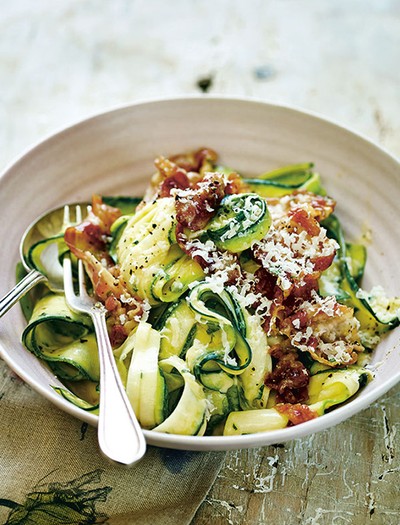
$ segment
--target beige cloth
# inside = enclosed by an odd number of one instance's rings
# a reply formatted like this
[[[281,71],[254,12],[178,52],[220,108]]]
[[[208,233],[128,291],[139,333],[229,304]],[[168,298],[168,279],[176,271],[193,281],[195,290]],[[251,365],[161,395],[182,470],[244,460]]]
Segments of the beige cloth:
[[[64,413],[40,396],[13,374],[5,364],[0,360],[0,523],[16,525],[67,525],[101,523],[113,525],[150,524],[177,525],[190,523],[195,513],[216,477],[224,457],[224,453],[212,452],[207,453],[178,451],[149,447],[143,460],[131,468],[112,465],[100,455],[97,444],[96,430]]]

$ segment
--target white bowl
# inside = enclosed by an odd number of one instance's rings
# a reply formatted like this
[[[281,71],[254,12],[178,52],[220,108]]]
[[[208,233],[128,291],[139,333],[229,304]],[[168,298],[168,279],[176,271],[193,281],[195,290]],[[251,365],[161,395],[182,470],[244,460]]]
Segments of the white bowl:
[[[0,179],[0,205],[2,220],[0,224],[0,296],[13,286],[20,238],[28,224],[37,216],[48,209],[64,203],[89,199],[93,193],[141,195],[153,170],[153,159],[160,154],[168,155],[205,146],[215,149],[225,163],[242,173],[255,175],[280,166],[313,160],[329,193],[338,200],[337,213],[342,220],[347,238],[351,240],[358,239],[367,231],[371,234],[364,287],[380,284],[393,295],[400,295],[400,276],[398,270],[400,230],[397,226],[400,195],[400,165],[393,157],[365,139],[331,122],[294,109],[256,101],[211,97],[200,97],[145,102],[117,109],[88,119],[54,135],[30,150],[5,171]],[[288,441],[329,427],[342,421],[368,406],[400,380],[399,331],[394,330],[385,338],[374,354],[373,363],[378,365],[375,379],[350,402],[321,417],[291,428],[249,435],[228,437],[192,437],[162,434],[145,430],[146,441],[152,445],[191,450],[223,450],[265,445]],[[15,306],[0,322],[0,355],[17,374],[41,394],[67,412],[95,426],[97,417],[74,406],[56,394],[50,385],[59,383],[49,370],[21,345],[20,338],[25,324],[19,308]]]

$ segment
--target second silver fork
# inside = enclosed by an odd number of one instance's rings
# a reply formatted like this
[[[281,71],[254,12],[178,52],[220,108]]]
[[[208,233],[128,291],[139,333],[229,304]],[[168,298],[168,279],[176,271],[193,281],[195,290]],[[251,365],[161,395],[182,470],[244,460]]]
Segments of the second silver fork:
[[[98,346],[100,369],[100,397],[98,431],[99,448],[105,456],[118,463],[128,465],[132,465],[142,458],[146,450],[146,443],[140,426],[134,413],[121,381],[114,357],[106,326],[106,310],[104,306],[88,294],[86,290],[85,273],[82,261],[78,260],[78,271],[79,291],[78,295],[75,294],[72,275],[71,261],[69,257],[64,258],[64,288],[67,304],[73,311],[89,314],[93,322]]]

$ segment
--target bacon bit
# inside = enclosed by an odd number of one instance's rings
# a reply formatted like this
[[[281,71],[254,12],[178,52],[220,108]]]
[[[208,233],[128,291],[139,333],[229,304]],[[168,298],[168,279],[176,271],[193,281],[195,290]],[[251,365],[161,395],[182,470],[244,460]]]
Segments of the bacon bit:
[[[159,186],[158,195],[160,197],[169,197],[172,189],[187,189],[190,185],[186,170],[182,168],[167,158],[159,157],[154,161],[159,174],[158,181]]]
[[[311,199],[311,205],[314,210],[313,216],[319,223],[333,213],[336,205],[336,201],[329,197],[325,197],[317,195],[311,193],[312,198]]]
[[[136,298],[131,295],[119,277],[119,271],[115,266],[107,250],[106,238],[110,235],[110,229],[112,224],[121,214],[120,210],[104,204],[101,197],[94,195],[92,203],[92,209],[88,216],[81,224],[67,229],[65,233],[65,240],[72,253],[82,260],[89,278],[92,282],[94,294],[105,306],[110,315],[108,322],[112,336],[111,338],[113,347],[122,343],[129,333],[133,321],[126,326],[120,321],[127,316],[132,319],[143,314],[141,299]],[[129,304],[125,301],[120,298],[130,298]]]
[[[171,189],[179,189],[183,190],[188,188],[190,186],[190,182],[187,174],[180,170],[175,173],[175,174],[170,176],[164,180],[161,184],[159,193],[159,197],[164,198],[162,197],[167,197],[171,196]]]
[[[331,256],[327,256],[323,257],[322,256],[312,260],[312,261],[314,265],[314,269],[318,272],[322,272],[331,266],[335,256],[334,252]]]
[[[109,295],[105,300],[104,304],[108,312],[110,312],[114,311],[122,305],[114,295]]]
[[[256,270],[254,274],[255,278],[254,283],[255,293],[260,293],[264,296],[271,300],[276,299],[276,293],[281,290],[276,286],[277,277],[268,272],[267,270],[261,267]]]
[[[312,410],[308,405],[297,403],[295,404],[286,403],[282,404],[278,404],[274,407],[278,412],[287,416],[291,425],[297,425],[313,419],[317,417],[317,413]]]
[[[186,174],[186,171],[173,162],[167,158],[160,156],[155,159],[154,164],[157,169],[162,181],[170,177],[174,176],[178,173]]]
[[[272,372],[268,374],[265,380],[265,385],[277,391],[277,402],[298,403],[304,401],[308,398],[308,387],[310,376],[308,369],[297,359],[297,353],[292,350],[287,351],[285,347],[285,342],[281,345],[276,345],[270,349],[270,353],[277,361]]]
[[[128,335],[125,330],[123,326],[119,324],[115,324],[111,326],[110,333],[110,342],[112,347],[115,348],[119,346],[124,342]]]
[[[289,315],[286,319],[290,318],[290,322],[292,326],[297,326],[297,329],[300,330],[307,327],[309,321],[309,317],[307,311],[305,310],[299,309],[301,310],[297,310],[295,314],[289,317]],[[285,325],[288,322],[286,321]]]
[[[226,189],[225,190],[226,194],[234,194],[245,193],[250,191],[248,187],[244,182],[241,176],[237,172],[232,172],[226,177],[227,181]]]
[[[209,148],[201,148],[193,152],[175,155],[168,158],[171,161],[188,172],[196,172],[200,173],[205,168],[210,172],[218,159],[217,153],[213,150]]]
[[[267,315],[264,321],[262,326],[264,331],[269,335],[273,335],[278,333],[278,328],[280,319],[285,317],[285,312],[286,308],[280,301],[274,300],[271,304],[269,310],[269,315]]]
[[[208,222],[214,215],[222,199],[225,195],[225,183],[223,177],[217,173],[208,173],[199,183],[195,184],[193,188],[176,194],[176,199],[175,204],[177,221],[179,225],[192,231],[197,231],[205,227]]]
[[[313,208],[309,206],[305,208],[298,206],[292,208],[288,205],[286,197],[282,197],[283,206],[275,205],[280,213],[276,212],[271,229],[266,237],[252,247],[252,255],[255,261],[264,269],[266,273],[259,272],[260,286],[264,286],[268,298],[279,298],[280,294],[279,289],[283,292],[283,302],[292,297],[305,299],[310,297],[312,292],[318,290],[318,280],[322,272],[331,265],[336,253],[335,241],[328,238],[319,223],[313,216]],[[284,254],[283,263],[288,263],[286,271],[281,268],[279,277],[275,275],[274,263],[281,263],[275,254],[269,263],[269,252],[271,244],[275,247],[282,244]],[[301,251],[297,245],[297,241],[303,233]],[[316,242],[317,237],[318,249],[314,247],[310,252],[307,248]],[[271,273],[271,278],[266,277],[267,273]],[[281,280],[285,281],[285,287],[282,286]]]
[[[94,292],[103,303],[111,296],[118,298],[122,295],[128,292],[118,278],[117,280],[114,275],[98,261],[96,257],[91,252],[85,251],[81,258],[84,263],[86,271],[93,285]]]
[[[122,215],[120,209],[111,206],[103,203],[101,196],[97,195],[93,195],[92,200],[92,211],[93,215],[97,217],[99,221],[104,233],[108,235],[110,232],[111,225]]]
[[[325,219],[334,212],[336,201],[328,196],[325,197],[317,195],[311,192],[303,191],[296,191],[291,194],[280,198],[273,197],[267,198],[268,205],[273,216],[278,217],[289,213],[289,211],[294,211],[298,209],[305,209],[309,215],[319,222]]]
[[[318,283],[319,273],[315,268],[315,273],[310,275],[306,275],[303,279],[304,283],[294,282],[291,291],[291,296],[295,298],[309,299],[313,291],[318,291]]]
[[[82,254],[86,251],[90,250],[91,252],[96,253],[100,259],[108,256],[106,249],[106,244],[104,240],[102,228],[98,225],[88,220],[86,220],[77,226],[69,227],[65,230],[64,238],[66,243],[70,249],[78,258],[82,258]]]
[[[104,204],[100,196],[94,195],[92,199],[92,208],[87,217],[81,224],[67,228],[64,237],[66,243],[71,251],[79,258],[84,258],[84,252],[89,251],[94,254],[99,260],[103,260],[110,264],[112,263],[111,259],[108,253],[105,238],[110,235],[110,229],[113,222],[122,214],[119,209]]]
[[[353,309],[337,302],[333,296],[320,300],[312,299],[297,305],[294,315],[289,314],[281,320],[279,328],[281,334],[285,335],[292,341],[292,345],[301,350],[307,350],[314,360],[332,367],[342,364],[350,365],[356,362],[359,354],[363,349],[358,330],[358,323],[354,316]],[[340,344],[342,348],[341,362],[338,358],[331,360],[324,349],[324,344]]]
[[[311,216],[305,209],[299,208],[295,208],[288,213],[294,223],[300,226],[311,236],[318,236],[320,231],[320,227],[318,221]]]

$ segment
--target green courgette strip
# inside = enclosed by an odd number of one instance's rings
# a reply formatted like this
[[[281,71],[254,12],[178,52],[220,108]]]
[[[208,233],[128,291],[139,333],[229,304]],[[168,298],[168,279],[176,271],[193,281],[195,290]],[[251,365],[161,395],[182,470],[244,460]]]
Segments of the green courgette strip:
[[[271,219],[266,202],[263,198],[254,193],[245,193],[241,194],[227,195],[222,201],[216,214],[207,225],[206,230],[209,236],[219,248],[235,253],[239,253],[249,248],[254,241],[260,240],[265,236],[269,229],[271,224]]]
[[[165,359],[173,355],[177,355],[183,359],[185,358],[187,350],[192,346],[197,330],[197,324],[195,316],[186,299],[186,297],[172,304],[167,308],[154,326],[161,334],[160,351],[160,359]]]
[[[39,241],[32,246],[31,246],[26,255],[26,261],[29,267],[37,270],[46,275],[51,281],[53,275],[58,276],[61,274],[62,270],[61,260],[63,255],[68,252],[68,248],[64,240],[64,235],[62,232],[61,234],[45,239]],[[42,256],[46,256],[46,265],[44,268],[42,261]],[[52,266],[48,265],[51,260]]]
[[[93,413],[98,414],[99,408],[99,404],[92,404],[70,391],[65,388],[60,387],[52,386],[53,390],[61,396],[72,404],[88,412],[92,412]]]
[[[240,375],[236,376],[237,381],[240,404],[242,410],[258,408],[266,408],[269,396],[269,388],[264,385],[265,378],[272,370],[272,360],[268,351],[269,346],[266,334],[257,317],[252,315],[244,308],[242,309],[246,328],[246,337],[251,349],[251,360],[249,364]]]
[[[373,308],[368,300],[362,297],[362,292],[356,281],[359,277],[360,272],[353,268],[354,278],[350,268],[345,239],[339,221],[336,216],[332,215],[324,220],[322,224],[327,230],[329,236],[333,237],[339,243],[339,249],[337,255],[341,276],[340,287],[343,292],[345,297],[343,302],[354,308],[355,314],[361,325],[361,329],[366,335],[363,342],[364,346],[369,347],[369,341],[376,341],[384,333],[394,328],[400,324],[400,320],[397,314],[387,321],[383,321],[378,311]]]
[[[171,262],[164,261],[164,267],[157,272],[151,284],[151,294],[155,300],[170,303],[179,299],[186,291],[191,283],[204,278],[204,272],[200,265],[189,256],[180,252],[177,258]]]
[[[166,197],[147,204],[127,220],[121,219],[113,228],[115,237],[112,243],[112,251],[114,259],[120,264],[121,274],[130,292],[146,300],[153,306],[166,302],[176,301],[187,289],[191,282],[204,278],[204,273],[199,264],[193,260],[181,250],[171,232],[175,231],[176,221],[174,199],[170,197]]]
[[[342,289],[342,272],[340,259],[336,257],[329,268],[322,272],[319,281],[319,292],[322,297],[334,295],[339,302],[344,302],[350,298],[349,294]],[[365,270],[366,258],[367,253],[365,246],[358,244],[346,243],[346,263],[349,269],[351,275],[355,282],[359,285]]]
[[[225,290],[220,294],[215,293],[207,283],[200,283],[194,287],[187,299],[183,298],[176,304],[172,304],[159,318],[154,327],[161,332],[161,342],[160,359],[175,355],[185,359],[189,368],[208,393],[214,391],[225,395],[234,387],[242,409],[255,408],[266,406],[269,390],[264,384],[265,375],[272,369],[271,358],[267,351],[268,347],[267,337],[258,320],[252,316]],[[241,362],[236,353],[244,349]]]
[[[317,194],[324,195],[325,191],[321,185],[320,175],[313,171],[313,163],[304,163],[300,164],[291,165],[268,172],[261,175],[256,178],[245,178],[243,179],[247,186],[253,191],[263,197],[279,197],[293,193],[295,191],[309,191]]]
[[[172,413],[159,425],[152,429],[153,431],[173,434],[194,435],[200,436],[204,434],[206,429],[209,416],[208,403],[203,389],[188,368],[186,362],[177,356],[172,356],[159,362],[161,369],[166,373],[170,373],[174,369],[180,374],[184,382],[183,390],[176,406]]]
[[[164,378],[159,368],[158,362],[160,346],[160,333],[152,328],[150,324],[145,322],[141,322],[134,333],[130,338],[132,346],[132,356],[127,374],[126,385],[126,392],[138,420],[143,428],[152,428],[162,422],[165,418],[167,411],[167,392]]]
[[[218,294],[212,291],[208,283],[204,282],[193,287],[188,297],[188,302],[199,322],[197,336],[199,342],[197,346],[188,350],[188,359],[193,360],[192,368],[196,377],[201,381],[202,374],[206,371],[216,371],[212,364],[216,363],[224,371],[231,374],[240,374],[249,365],[252,356],[250,347],[246,339],[246,327],[242,311],[240,306],[226,289]]]
[[[25,346],[40,359],[46,361],[53,370],[63,379],[76,381],[84,379],[99,381],[99,367],[97,346],[90,319],[86,316],[74,313],[67,307],[64,296],[56,294],[47,294],[36,303],[30,320],[22,335],[22,341]]]

